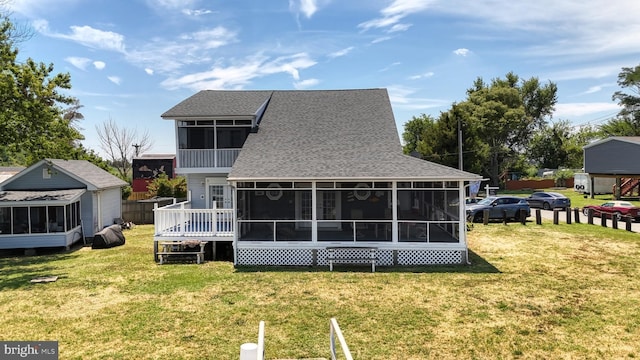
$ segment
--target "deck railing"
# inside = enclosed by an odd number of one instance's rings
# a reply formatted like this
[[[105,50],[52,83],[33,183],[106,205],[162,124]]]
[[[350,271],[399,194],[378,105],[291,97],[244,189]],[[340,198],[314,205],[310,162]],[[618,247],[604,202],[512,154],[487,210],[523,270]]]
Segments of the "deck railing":
[[[234,220],[234,209],[192,209],[190,202],[186,201],[154,209],[155,215],[155,236],[177,236],[200,237],[212,237],[216,236],[225,237],[232,237],[235,231]]]
[[[232,166],[239,154],[241,149],[180,149],[178,152],[178,161],[177,166],[181,168],[228,168]]]
[[[337,360],[336,343],[336,337],[342,350],[343,355],[346,360],[354,360],[351,354],[345,339],[335,318],[330,318],[330,347],[332,360]]]

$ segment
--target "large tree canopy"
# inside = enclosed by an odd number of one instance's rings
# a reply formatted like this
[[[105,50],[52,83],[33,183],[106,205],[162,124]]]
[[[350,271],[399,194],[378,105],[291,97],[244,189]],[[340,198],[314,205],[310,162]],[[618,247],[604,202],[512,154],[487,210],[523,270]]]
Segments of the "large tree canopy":
[[[13,24],[8,18],[0,16],[0,104],[0,162],[7,164],[19,164],[26,165],[46,157],[55,158],[84,158],[87,153],[78,143],[83,137],[73,123],[79,116],[65,117],[66,108],[78,110],[78,101],[72,97],[63,94],[61,90],[71,89],[70,74],[53,74],[53,64],[38,63],[30,58],[18,63],[18,49],[14,46],[15,28]]]
[[[551,115],[557,100],[557,86],[553,83],[541,84],[537,78],[522,80],[515,74],[509,72],[504,79],[494,79],[489,83],[485,83],[482,78],[478,78],[467,92],[467,100],[454,105],[448,112],[442,113],[438,120],[429,125],[433,131],[419,135],[421,143],[414,147],[406,140],[413,138],[410,132],[414,131],[414,125],[405,128],[405,152],[418,151],[425,159],[453,166],[458,160],[440,159],[441,154],[457,154],[456,122],[460,121],[463,132],[463,148],[464,170],[479,173],[490,178],[492,185],[498,185],[501,173],[515,166],[519,166],[523,163],[522,159],[534,131],[544,126]]]
[[[622,108],[616,117],[601,125],[600,129],[604,136],[640,136],[640,65],[633,68],[627,67],[623,67],[618,76],[618,84],[623,90],[616,91],[612,97]]]

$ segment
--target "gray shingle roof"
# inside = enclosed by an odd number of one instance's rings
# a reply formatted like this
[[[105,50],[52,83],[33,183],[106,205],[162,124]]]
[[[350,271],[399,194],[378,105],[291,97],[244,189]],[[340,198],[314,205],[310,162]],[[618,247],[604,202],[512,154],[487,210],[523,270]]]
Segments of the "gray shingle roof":
[[[72,177],[87,184],[89,190],[105,189],[115,187],[121,187],[127,185],[127,183],[119,178],[91,163],[84,160],[71,160],[47,159],[43,161],[50,161],[53,165]]]
[[[82,195],[87,190],[81,189],[71,189],[69,190],[56,190],[34,191],[0,191],[0,202],[4,203],[11,202],[22,202],[24,201],[35,202],[39,201],[44,202],[51,202],[55,201],[62,202],[68,202]]]
[[[186,99],[167,111],[161,115],[162,118],[169,119],[195,117],[226,116],[251,116],[255,115],[257,111],[270,97],[272,91],[231,91],[203,90]]]
[[[250,134],[229,175],[229,180],[286,179],[403,179],[480,180],[480,176],[441,165],[414,158],[403,154],[386,89],[366,89],[362,90],[273,91],[258,132]]]
[[[640,145],[640,136],[613,136],[603,139],[599,140],[589,144],[583,147],[584,148],[588,148],[602,144],[611,141],[620,141],[632,143]]]

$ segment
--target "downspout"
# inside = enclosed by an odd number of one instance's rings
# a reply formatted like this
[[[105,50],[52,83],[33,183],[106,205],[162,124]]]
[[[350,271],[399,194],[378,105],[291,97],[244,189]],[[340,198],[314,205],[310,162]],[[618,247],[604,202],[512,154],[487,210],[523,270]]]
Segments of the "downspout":
[[[101,190],[97,190],[99,191],[96,191],[96,198],[98,214],[97,213],[98,219],[98,231],[100,231],[103,227],[102,214],[101,199],[101,195],[102,191]]]

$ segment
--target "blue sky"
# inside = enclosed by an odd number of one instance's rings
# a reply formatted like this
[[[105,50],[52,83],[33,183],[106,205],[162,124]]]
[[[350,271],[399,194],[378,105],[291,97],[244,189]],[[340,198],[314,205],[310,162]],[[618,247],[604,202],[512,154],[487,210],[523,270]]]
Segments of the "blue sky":
[[[610,97],[619,88],[616,82],[621,68],[640,65],[640,0],[476,0],[90,0],[1,0],[9,9],[15,23],[32,25],[36,36],[20,45],[20,58],[32,57],[36,61],[55,64],[55,73],[70,72],[73,89],[68,93],[79,99],[86,119],[81,122],[84,145],[101,153],[95,127],[110,119],[125,128],[149,132],[154,142],[153,153],[175,153],[174,123],[160,118],[162,113],[201,89],[309,89],[388,88],[399,132],[407,121],[424,113],[436,117],[453,103],[465,100],[466,91],[477,77],[490,81],[511,71],[523,78],[537,77],[543,82],[552,81],[558,85],[558,100],[554,120],[570,120],[574,125],[602,123],[620,110]]]

